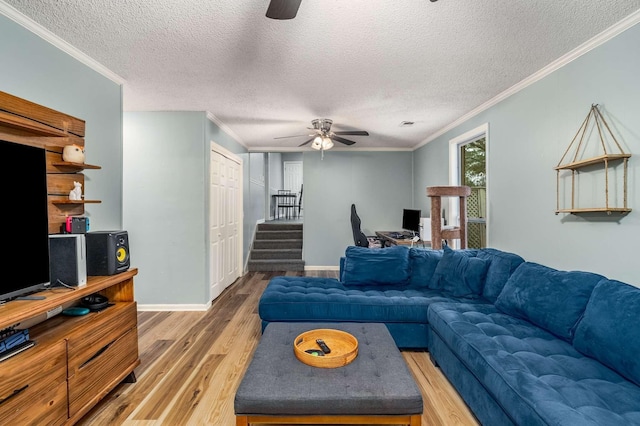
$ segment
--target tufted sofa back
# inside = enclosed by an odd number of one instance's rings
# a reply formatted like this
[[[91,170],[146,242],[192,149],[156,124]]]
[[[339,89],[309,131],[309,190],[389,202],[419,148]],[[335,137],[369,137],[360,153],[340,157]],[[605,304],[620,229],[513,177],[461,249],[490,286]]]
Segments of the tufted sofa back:
[[[494,303],[511,275],[524,260],[520,255],[492,248],[483,248],[481,249],[470,249],[456,250],[457,253],[462,253],[470,257],[477,257],[486,261],[488,265],[484,279],[482,291],[479,295]],[[431,280],[437,266],[443,255],[443,249],[437,250],[413,247],[407,250],[396,250],[393,255],[397,257],[399,262],[405,263],[408,256],[409,276],[409,287],[430,287]],[[354,262],[362,262],[369,252],[373,258],[375,250],[390,250],[390,248],[378,249],[356,249],[349,247],[346,251],[344,256],[340,258],[340,280],[345,282],[345,262],[348,256],[352,266]],[[354,257],[356,250],[358,257]]]

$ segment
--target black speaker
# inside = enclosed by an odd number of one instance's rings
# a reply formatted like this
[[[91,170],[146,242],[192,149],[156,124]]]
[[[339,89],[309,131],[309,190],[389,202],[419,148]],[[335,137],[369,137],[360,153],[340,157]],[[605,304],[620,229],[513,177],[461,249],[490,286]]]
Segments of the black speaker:
[[[85,235],[81,234],[56,234],[49,236],[50,266],[50,280],[52,288],[57,285],[84,286],[87,282],[86,257],[86,246]]]
[[[87,266],[87,275],[92,276],[98,276],[113,275],[128,270],[130,266],[130,256],[128,236],[127,231],[94,231],[86,234]]]

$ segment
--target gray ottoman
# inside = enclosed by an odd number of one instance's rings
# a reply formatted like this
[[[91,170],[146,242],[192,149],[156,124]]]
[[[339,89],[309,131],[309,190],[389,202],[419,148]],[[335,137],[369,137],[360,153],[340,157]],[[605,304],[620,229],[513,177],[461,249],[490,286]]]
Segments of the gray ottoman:
[[[403,424],[415,426],[420,425],[423,408],[422,396],[401,354],[384,324],[376,323],[276,323],[267,325],[236,393],[234,404],[237,425],[247,425],[251,423],[350,424]],[[293,351],[293,341],[301,333],[316,328],[331,328],[346,331],[358,339],[358,355],[353,362],[343,367],[335,368],[319,368],[306,365],[297,359]]]

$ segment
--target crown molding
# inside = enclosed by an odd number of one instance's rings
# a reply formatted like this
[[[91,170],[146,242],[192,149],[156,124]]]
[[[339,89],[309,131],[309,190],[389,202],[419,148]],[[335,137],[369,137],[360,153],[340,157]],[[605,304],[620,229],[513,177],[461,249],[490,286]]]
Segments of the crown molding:
[[[3,1],[0,1],[0,13],[64,52],[85,65],[117,84],[122,86],[125,82],[125,79],[121,77],[56,35]]]
[[[362,148],[350,147],[337,147],[335,146],[330,149],[324,151],[327,152],[333,151],[344,152],[356,151],[365,152],[411,152],[415,149],[410,147],[405,148],[393,147],[366,147]],[[249,148],[247,152],[254,153],[285,152],[320,152],[320,150],[316,150],[308,147],[307,148],[295,147],[280,147],[259,147]]]
[[[245,148],[247,147],[244,141],[223,122],[217,117],[212,113],[210,111],[206,111],[206,115],[207,119],[211,121],[215,124],[228,135],[234,139],[237,143],[241,145]]]
[[[451,123],[430,136],[414,147],[414,150],[423,146],[462,124],[480,113],[494,106],[502,101],[563,67],[578,58],[615,37],[640,22],[640,10],[638,10],[594,37],[579,46],[523,80],[481,105]]]

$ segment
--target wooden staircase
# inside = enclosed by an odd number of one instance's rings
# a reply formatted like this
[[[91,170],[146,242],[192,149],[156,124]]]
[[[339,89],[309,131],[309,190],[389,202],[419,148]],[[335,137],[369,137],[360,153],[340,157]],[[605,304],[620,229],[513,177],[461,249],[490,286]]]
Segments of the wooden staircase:
[[[252,249],[249,257],[248,266],[248,271],[304,271],[304,260],[302,260],[303,226],[301,223],[263,223],[258,225]]]

